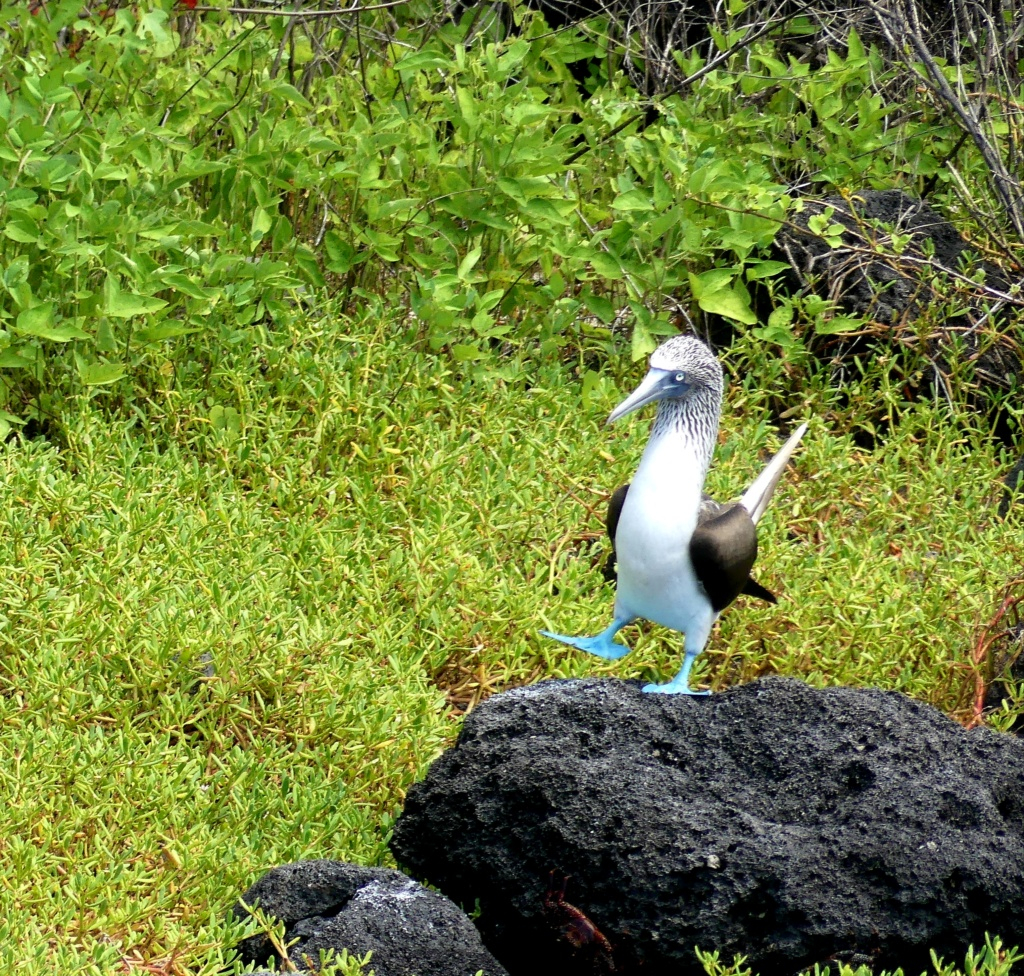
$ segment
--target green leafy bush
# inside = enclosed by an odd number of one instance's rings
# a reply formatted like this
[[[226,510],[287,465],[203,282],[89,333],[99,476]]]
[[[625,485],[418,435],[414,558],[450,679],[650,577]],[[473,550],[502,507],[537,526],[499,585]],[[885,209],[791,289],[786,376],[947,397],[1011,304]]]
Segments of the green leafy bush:
[[[751,282],[771,285],[784,266],[763,256],[791,204],[787,185],[800,177],[839,190],[934,176],[954,134],[930,113],[906,113],[897,126],[881,93],[888,68],[851,33],[848,52],[813,72],[763,40],[713,70],[696,55],[687,55],[687,72],[705,72],[693,90],[650,103],[631,89],[604,45],[583,30],[548,31],[540,18],[527,14],[516,35],[499,42],[469,39],[467,25],[381,19],[373,42],[349,43],[351,22],[242,21],[209,12],[186,28],[161,7],[79,19],[76,0],[62,0],[46,20],[11,2],[1,8],[9,28],[0,35],[0,340],[0,424],[59,417],[68,396],[94,395],[129,413],[137,402],[206,396],[220,411],[234,407],[226,363],[293,320],[318,322],[318,311],[336,296],[345,311],[395,307],[417,347],[498,375],[505,354],[610,353],[628,320],[634,359],[649,353],[676,315],[720,317],[746,328],[759,325],[750,300]],[[760,335],[788,347],[822,317],[780,295],[778,312]],[[575,81],[570,68],[586,58],[592,62],[585,90]],[[207,421],[231,426],[222,411]]]

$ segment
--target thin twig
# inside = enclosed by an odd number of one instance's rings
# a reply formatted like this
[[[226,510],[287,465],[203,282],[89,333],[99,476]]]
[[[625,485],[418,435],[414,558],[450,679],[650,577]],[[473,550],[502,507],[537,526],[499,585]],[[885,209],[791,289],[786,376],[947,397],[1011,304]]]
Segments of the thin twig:
[[[260,9],[236,7],[226,7],[198,6],[192,9],[198,12],[224,12],[243,15],[257,15],[291,17],[330,17],[355,13],[392,8],[407,4],[410,0],[390,0],[392,1],[372,5],[348,7],[336,10],[304,10]]]
[[[665,93],[662,97],[680,94],[707,74],[716,69],[737,53],[761,38],[777,25],[776,21],[769,20],[728,49],[705,64],[702,68],[683,79]],[[646,114],[646,110],[629,117],[598,140],[597,145],[605,144],[616,135],[631,125],[643,119]],[[565,159],[564,165],[568,167],[595,147],[588,144]]]

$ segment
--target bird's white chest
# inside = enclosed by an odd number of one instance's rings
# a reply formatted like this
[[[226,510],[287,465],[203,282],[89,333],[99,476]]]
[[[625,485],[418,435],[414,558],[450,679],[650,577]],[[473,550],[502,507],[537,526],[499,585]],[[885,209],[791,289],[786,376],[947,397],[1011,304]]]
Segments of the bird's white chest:
[[[697,523],[704,477],[704,466],[698,452],[684,439],[665,436],[649,444],[628,492],[618,523],[615,542],[618,568],[617,613],[645,618],[674,629],[686,630],[694,612],[705,610],[706,597],[696,578],[689,553],[689,544]]]

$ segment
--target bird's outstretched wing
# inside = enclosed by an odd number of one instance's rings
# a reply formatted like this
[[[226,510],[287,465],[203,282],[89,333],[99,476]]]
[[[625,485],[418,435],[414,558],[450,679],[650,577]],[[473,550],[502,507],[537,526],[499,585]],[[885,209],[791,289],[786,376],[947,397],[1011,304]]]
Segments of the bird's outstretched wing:
[[[794,431],[783,446],[741,498],[740,503],[750,515],[755,526],[764,513],[790,458],[798,446],[808,427],[806,421]]]
[[[737,545],[723,547],[715,541],[715,532],[709,540],[701,532],[701,528],[737,508],[746,515],[745,511],[737,504],[723,505],[704,493],[698,517],[698,527],[694,537],[697,545],[696,554],[691,540],[691,556],[700,579],[701,570],[696,563],[701,559],[711,576],[723,575],[730,581],[725,589],[712,584],[712,588],[718,590],[718,599],[709,589],[708,594],[716,611],[723,609],[741,593],[773,604],[777,602],[775,595],[748,576],[757,552],[756,531],[752,531],[753,546],[748,565],[743,569],[746,557]],[[628,483],[616,489],[609,500],[606,527],[612,550],[601,572],[607,582],[615,582],[617,578],[615,540],[617,527],[623,505],[630,487]],[[727,524],[740,526],[738,535],[733,535],[734,543],[744,536],[742,526],[744,519],[734,515],[725,520]],[[735,581],[742,571],[743,577],[739,587],[734,592]],[[755,528],[748,515],[746,521],[751,531]]]
[[[757,556],[757,540],[756,527],[748,512],[738,503],[723,505],[704,495],[698,517],[698,523],[690,542],[690,554],[696,574],[717,613],[722,611],[741,593],[775,603],[775,596],[749,576]]]
[[[607,582],[615,582],[617,578],[615,540],[617,527],[623,505],[630,486],[628,483],[621,486],[614,491],[609,501],[609,506],[605,524],[612,546],[612,550],[602,570],[602,574]]]

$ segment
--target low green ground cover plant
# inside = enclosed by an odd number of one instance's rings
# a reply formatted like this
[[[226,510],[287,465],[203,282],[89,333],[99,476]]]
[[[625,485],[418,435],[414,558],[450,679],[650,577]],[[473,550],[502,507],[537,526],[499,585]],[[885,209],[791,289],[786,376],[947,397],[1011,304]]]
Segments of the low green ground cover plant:
[[[197,423],[177,444],[107,416],[83,395],[62,448],[41,440],[9,442],[0,457],[0,552],[5,580],[0,606],[0,720],[6,797],[0,832],[5,963],[26,972],[95,971],[168,964],[171,972],[214,973],[241,930],[223,921],[226,907],[263,869],[314,855],[385,864],[388,831],[406,790],[454,735],[464,707],[505,687],[549,677],[608,675],[651,680],[671,673],[679,656],[672,636],[651,626],[628,634],[634,653],[611,667],[537,637],[541,626],[590,627],[606,616],[612,593],[599,575],[605,495],[632,471],[647,435],[643,421],[607,433],[602,420],[632,377],[628,372],[582,400],[582,386],[557,359],[522,367],[530,382],[497,381],[485,389],[452,366],[424,362],[381,322],[338,319],[344,329],[275,338],[286,386],[239,361],[234,372],[243,393],[238,432]],[[724,616],[697,673],[715,689],[769,673],[902,690],[966,719],[971,715],[977,669],[971,650],[1024,556],[1019,524],[994,519],[996,450],[982,431],[938,405],[914,407],[886,443],[869,452],[826,423],[820,402],[801,458],[764,526],[759,579],[782,596],[778,607],[740,606]],[[777,443],[755,376],[732,382],[712,490],[734,496]]]

